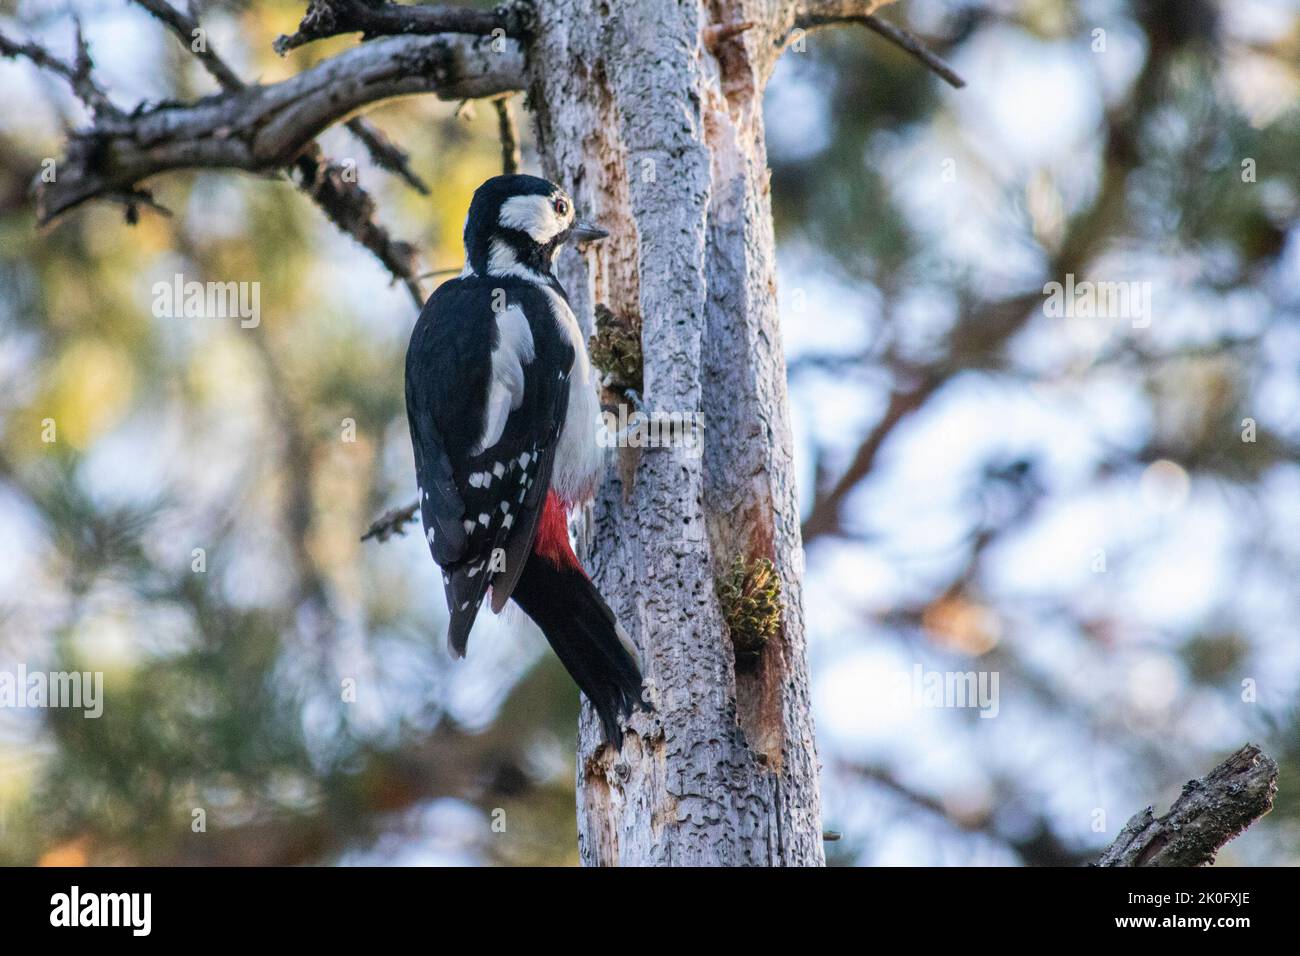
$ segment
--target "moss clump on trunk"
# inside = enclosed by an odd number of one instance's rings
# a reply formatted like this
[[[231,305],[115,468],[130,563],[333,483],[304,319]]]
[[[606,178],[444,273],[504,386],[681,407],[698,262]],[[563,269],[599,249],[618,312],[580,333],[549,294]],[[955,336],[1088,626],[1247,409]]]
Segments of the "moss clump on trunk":
[[[589,343],[589,352],[593,365],[602,373],[602,385],[621,394],[630,389],[641,394],[643,383],[643,363],[639,325],[629,317],[618,316],[603,303],[595,306],[595,322],[596,330]]]
[[[758,558],[748,561],[738,556],[718,586],[718,596],[736,655],[738,664],[749,664],[757,661],[766,645],[779,633],[783,609],[781,598],[780,581],[772,561],[766,558]]]

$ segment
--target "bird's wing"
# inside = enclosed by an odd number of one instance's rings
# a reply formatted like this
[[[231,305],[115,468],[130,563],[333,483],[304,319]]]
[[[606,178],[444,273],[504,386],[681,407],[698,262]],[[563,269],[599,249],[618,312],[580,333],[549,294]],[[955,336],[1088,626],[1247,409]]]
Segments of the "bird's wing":
[[[462,656],[476,613],[489,584],[493,589],[493,609],[501,610],[527,560],[549,483],[554,449],[567,412],[568,378],[575,352],[552,331],[550,305],[544,294],[525,283],[461,279],[442,285],[427,304],[413,334],[407,362],[407,402],[425,527],[434,559],[442,568],[451,621],[447,638],[452,652]],[[540,317],[536,337],[527,316]]]

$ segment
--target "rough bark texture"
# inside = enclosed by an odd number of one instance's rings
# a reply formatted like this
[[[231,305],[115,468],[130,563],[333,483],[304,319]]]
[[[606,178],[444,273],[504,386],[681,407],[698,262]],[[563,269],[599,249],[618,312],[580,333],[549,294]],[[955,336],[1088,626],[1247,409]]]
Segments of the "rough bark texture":
[[[617,4],[603,0],[554,0],[542,4],[529,57],[531,100],[546,174],[571,190],[581,210],[601,221],[613,236],[581,257],[571,253],[563,263],[563,280],[585,322],[598,303],[641,326],[646,410],[703,416],[703,456],[681,449],[621,450],[618,477],[605,484],[586,529],[593,577],[640,650],[657,713],[636,716],[621,755],[604,746],[592,712],[583,712],[578,763],[579,843],[586,864],[820,864],[824,862],[816,756],[800,595],[802,562],[783,357],[775,303],[775,259],[761,109],[762,88],[794,13],[781,4],[725,0],[706,6],[662,0]],[[785,604],[779,637],[738,668],[714,585],[738,556],[774,561]]]
[[[1277,789],[1278,764],[1254,745],[1247,744],[1204,777],[1188,782],[1168,813],[1156,819],[1150,806],[1133,816],[1098,861],[1099,866],[1120,867],[1157,866],[1170,867],[1207,865],[1213,863],[1218,850],[1272,808]]]

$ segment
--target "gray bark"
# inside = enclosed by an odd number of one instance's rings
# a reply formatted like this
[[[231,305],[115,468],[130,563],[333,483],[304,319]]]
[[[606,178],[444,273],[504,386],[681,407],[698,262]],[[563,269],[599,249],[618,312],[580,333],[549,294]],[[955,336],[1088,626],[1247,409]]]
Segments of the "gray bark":
[[[1254,745],[1247,744],[1205,776],[1187,783],[1181,795],[1163,816],[1156,818],[1150,806],[1133,816],[1098,860],[1098,866],[1119,867],[1156,867],[1201,866],[1213,863],[1218,850],[1272,808],[1277,789],[1278,764]]]
[[[563,262],[563,279],[580,314],[589,320],[597,303],[640,323],[647,410],[703,415],[703,457],[674,449],[621,450],[617,476],[605,483],[589,519],[589,563],[595,581],[640,649],[656,714],[636,716],[621,754],[605,747],[590,707],[582,718],[577,777],[580,852],[584,864],[813,865],[824,863],[818,778],[800,593],[802,559],[783,358],[775,298],[775,259],[761,107],[763,86],[795,12],[778,3],[720,2],[709,8],[663,0],[618,4],[600,0],[553,0],[542,5],[530,51],[530,95],[546,174],[570,190],[582,210],[609,228],[613,236],[581,257],[573,253]],[[718,604],[714,583],[737,556],[771,558],[779,572],[784,606],[781,634],[765,646],[756,664],[739,668]],[[755,24],[709,45],[725,25]]]

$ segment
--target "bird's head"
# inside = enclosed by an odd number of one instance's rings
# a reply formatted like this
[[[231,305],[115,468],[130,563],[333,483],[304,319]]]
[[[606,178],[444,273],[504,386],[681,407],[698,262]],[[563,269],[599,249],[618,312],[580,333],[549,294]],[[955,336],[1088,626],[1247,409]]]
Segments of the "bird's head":
[[[487,180],[475,192],[465,224],[464,237],[468,269],[479,275],[511,275],[538,280],[550,278],[557,254],[567,240],[588,241],[609,235],[605,230],[577,219],[572,199],[559,187],[544,179],[526,175],[502,175]]]

